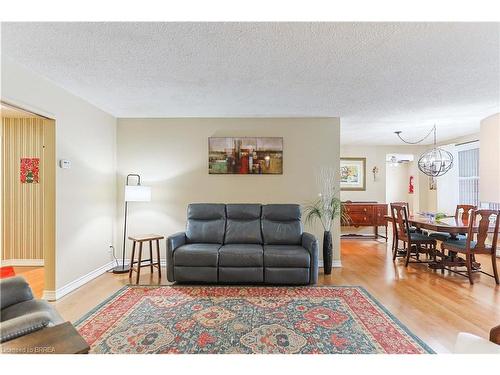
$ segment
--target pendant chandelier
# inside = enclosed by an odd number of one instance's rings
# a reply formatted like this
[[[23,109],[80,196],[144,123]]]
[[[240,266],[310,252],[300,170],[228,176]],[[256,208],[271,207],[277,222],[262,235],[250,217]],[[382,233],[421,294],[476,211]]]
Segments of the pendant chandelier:
[[[396,131],[395,133],[404,143],[414,145],[422,142],[432,134],[434,138],[434,147],[421,155],[418,161],[418,167],[421,172],[430,177],[438,177],[444,175],[452,168],[454,160],[452,154],[446,150],[443,149],[436,146],[436,126],[434,125],[430,132],[423,138],[415,142],[406,141],[401,136],[402,131]]]

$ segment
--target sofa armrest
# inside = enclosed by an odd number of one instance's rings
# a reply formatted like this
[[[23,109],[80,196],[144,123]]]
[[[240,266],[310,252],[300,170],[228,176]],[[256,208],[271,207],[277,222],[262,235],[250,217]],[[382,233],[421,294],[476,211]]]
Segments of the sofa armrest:
[[[495,327],[490,330],[490,335],[489,340],[494,343],[500,345],[500,325]]]
[[[29,300],[33,299],[32,291],[29,285],[23,277],[18,276],[0,280],[0,308],[3,309],[14,304],[20,303]]]
[[[481,337],[471,334],[463,332],[459,332],[457,337],[453,351],[453,353],[458,354],[500,354],[500,345],[497,345]]]
[[[38,311],[13,318],[2,322],[0,326],[0,342],[4,342],[32,333],[48,326],[53,326],[54,324],[49,313],[44,311]]]
[[[174,273],[173,254],[176,249],[186,243],[186,237],[185,232],[180,232],[172,235],[167,238],[167,257],[166,261],[167,273],[167,279],[171,282],[175,281],[174,278]]]
[[[302,235],[302,246],[308,250],[310,254],[311,259],[310,276],[310,284],[316,284],[318,280],[318,273],[319,251],[319,247],[318,242],[314,235],[309,233],[305,232]]]

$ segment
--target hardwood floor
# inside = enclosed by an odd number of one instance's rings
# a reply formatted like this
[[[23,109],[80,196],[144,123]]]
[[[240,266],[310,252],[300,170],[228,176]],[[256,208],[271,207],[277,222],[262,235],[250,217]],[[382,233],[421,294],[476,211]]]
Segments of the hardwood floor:
[[[320,274],[319,285],[358,285],[363,287],[387,308],[396,317],[437,352],[451,352],[458,331],[466,331],[487,338],[491,327],[500,324],[500,290],[492,278],[479,274],[474,276],[476,283],[471,286],[466,278],[446,272],[443,277],[440,272],[432,271],[422,264],[412,264],[406,269],[400,259],[393,263],[390,252],[390,243],[379,241],[357,240],[342,240],[342,268],[335,268],[331,275]],[[130,281],[127,275],[115,275],[108,273],[97,278],[55,303],[57,310],[68,320],[75,321]],[[139,282],[144,285],[159,283],[157,273],[151,276],[148,269],[144,268]],[[491,260],[486,257],[477,257],[487,272],[491,271]],[[168,284],[164,276],[160,284]]]
[[[446,271],[444,275],[437,271],[430,271],[425,264],[411,264],[405,269],[402,258],[393,263],[389,244],[374,241],[352,240],[342,240],[342,268],[335,269],[330,276],[321,275],[320,283],[326,285],[361,285],[377,299],[403,323],[437,352],[450,352],[453,348],[457,333],[464,331],[488,338],[490,329],[500,323],[500,287],[496,285],[494,279],[482,274],[474,275],[475,285],[470,285],[467,278]],[[491,257],[476,257],[486,271],[491,273]]]
[[[44,267],[20,267],[16,266],[14,269],[16,275],[23,276],[27,281],[29,283],[35,297],[37,298],[41,298],[43,294],[44,286]]]

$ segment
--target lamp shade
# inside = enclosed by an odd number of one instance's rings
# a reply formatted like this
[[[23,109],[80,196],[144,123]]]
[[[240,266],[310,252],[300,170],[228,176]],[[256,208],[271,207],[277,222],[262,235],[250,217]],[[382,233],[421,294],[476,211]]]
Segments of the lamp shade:
[[[150,201],[151,199],[151,187],[147,186],[137,185],[132,186],[130,185],[126,185],[125,188],[125,201],[146,202]]]

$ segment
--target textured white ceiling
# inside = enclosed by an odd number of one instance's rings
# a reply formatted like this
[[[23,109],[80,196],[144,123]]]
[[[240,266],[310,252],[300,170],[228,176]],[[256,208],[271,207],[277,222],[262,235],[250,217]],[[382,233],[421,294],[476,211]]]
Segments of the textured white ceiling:
[[[495,23],[2,23],[2,54],[48,78],[64,88],[118,117],[255,116],[340,116],[342,126],[342,144],[400,144],[392,131],[403,130],[406,137],[419,137],[437,123],[439,140],[449,139],[478,131],[480,119],[500,110],[500,24]]]

